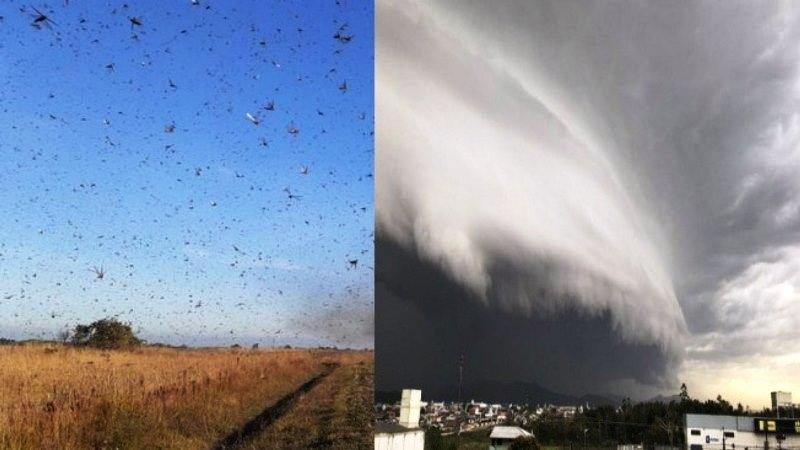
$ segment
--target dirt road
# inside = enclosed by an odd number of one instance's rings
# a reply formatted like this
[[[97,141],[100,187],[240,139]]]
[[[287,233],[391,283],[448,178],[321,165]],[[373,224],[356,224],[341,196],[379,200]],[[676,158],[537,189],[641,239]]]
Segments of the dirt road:
[[[325,371],[306,382],[296,390],[265,409],[262,413],[218,443],[214,450],[332,449],[364,450],[373,448],[372,428],[373,380],[374,373],[373,358],[362,358],[327,366]]]

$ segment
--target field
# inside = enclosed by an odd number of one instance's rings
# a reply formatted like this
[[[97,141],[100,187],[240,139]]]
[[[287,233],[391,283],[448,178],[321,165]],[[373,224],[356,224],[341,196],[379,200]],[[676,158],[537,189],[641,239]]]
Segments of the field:
[[[144,347],[128,351],[110,351],[54,345],[29,344],[0,347],[0,449],[153,449],[278,448],[337,447],[342,440],[349,440],[348,448],[362,448],[363,442],[371,442],[370,424],[373,356],[371,352],[312,350],[181,349]],[[302,386],[307,392],[297,392]]]
[[[372,432],[373,376],[373,364],[363,363],[351,364],[336,371],[300,399],[292,410],[278,420],[255,440],[242,447],[250,450],[300,448],[318,448],[347,450],[372,449],[374,445]]]

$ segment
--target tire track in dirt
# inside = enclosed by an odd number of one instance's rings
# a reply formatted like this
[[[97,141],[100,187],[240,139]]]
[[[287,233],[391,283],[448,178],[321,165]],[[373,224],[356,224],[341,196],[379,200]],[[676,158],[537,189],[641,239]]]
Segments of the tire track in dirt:
[[[271,425],[260,435],[247,442],[240,450],[371,450],[375,444],[372,438],[373,400],[373,371],[374,359],[370,355],[360,354],[341,358],[339,367],[296,402],[289,411]]]
[[[218,442],[211,448],[214,450],[234,450],[246,443],[249,439],[258,435],[287,412],[288,412],[300,396],[308,392],[339,367],[339,363],[326,363],[324,371],[304,383],[299,388],[283,397],[273,404],[265,409],[255,417],[238,429],[234,431]]]
[[[365,383],[369,376],[365,367],[361,363],[351,367],[352,372],[348,372],[355,380],[354,384],[348,384],[344,380],[340,389],[333,394],[332,404],[337,402],[343,395],[346,400],[344,409],[333,404],[325,407],[318,411],[315,416],[320,417],[322,430],[309,446],[309,449],[341,449],[344,442],[347,449],[372,449],[373,445],[372,438],[365,442],[360,439],[366,431],[371,438],[372,431],[368,424],[365,429],[360,426],[363,421],[362,414],[368,414],[367,423],[371,424],[372,415],[371,407],[374,402],[372,391],[373,382]],[[362,398],[363,394],[359,388],[365,385],[370,386],[368,399]],[[352,436],[354,427],[358,436]]]

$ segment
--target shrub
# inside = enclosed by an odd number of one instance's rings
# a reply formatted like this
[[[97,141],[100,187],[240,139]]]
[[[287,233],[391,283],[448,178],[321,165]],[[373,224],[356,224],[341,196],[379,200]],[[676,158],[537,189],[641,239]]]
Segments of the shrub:
[[[514,440],[510,446],[510,450],[539,450],[539,445],[534,437],[523,437],[521,436]]]
[[[425,450],[455,450],[456,445],[455,441],[447,441],[441,434],[440,430],[437,428],[428,428],[425,432]]]

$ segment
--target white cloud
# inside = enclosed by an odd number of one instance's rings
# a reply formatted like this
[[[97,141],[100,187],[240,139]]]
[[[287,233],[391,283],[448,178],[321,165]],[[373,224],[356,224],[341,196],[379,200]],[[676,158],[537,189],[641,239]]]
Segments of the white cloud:
[[[621,335],[632,341],[660,344],[669,354],[680,353],[685,326],[670,280],[666,258],[653,243],[660,241],[648,210],[629,194],[620,171],[607,156],[613,150],[591,140],[591,133],[575,130],[580,117],[555,114],[547,101],[551,94],[539,91],[506,67],[469,52],[473,45],[466,30],[443,28],[439,21],[411,18],[402,7],[383,6],[382,18],[396,23],[377,25],[384,30],[378,42],[377,103],[377,216],[379,228],[397,240],[417,247],[422,255],[438,263],[486,301],[524,312],[552,312],[574,307],[594,315],[609,311]],[[513,274],[498,267],[509,262],[521,272]],[[548,276],[531,281],[540,270],[548,270]],[[535,286],[549,291],[547,297],[536,294]],[[458,73],[457,81],[447,77]]]

